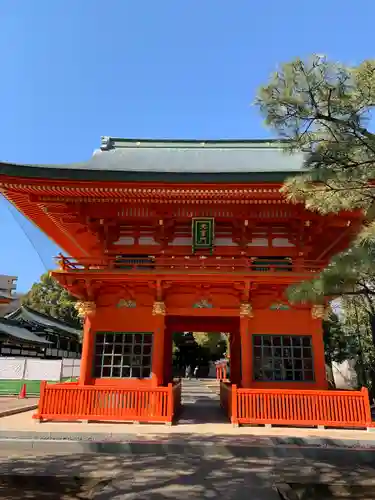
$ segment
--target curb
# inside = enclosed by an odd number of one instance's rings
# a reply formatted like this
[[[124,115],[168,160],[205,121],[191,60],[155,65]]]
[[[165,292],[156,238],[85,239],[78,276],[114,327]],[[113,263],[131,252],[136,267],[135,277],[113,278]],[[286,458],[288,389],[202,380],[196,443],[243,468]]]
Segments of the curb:
[[[142,448],[165,448],[174,447],[186,449],[192,448],[201,450],[216,449],[245,449],[264,448],[296,450],[314,450],[353,451],[368,451],[374,454],[375,448],[375,440],[341,439],[334,439],[314,437],[299,438],[294,437],[256,436],[192,436],[188,434],[183,436],[163,435],[148,436],[144,438],[124,433],[100,433],[24,431],[12,431],[0,430],[0,448],[34,449],[40,447],[44,449],[51,447],[60,448],[76,446],[92,449],[93,445],[97,446],[99,451],[109,447],[116,447],[122,450],[134,446]]]
[[[261,444],[250,446],[234,444],[230,445],[193,443],[188,443],[183,441],[172,443],[132,441],[91,441],[27,439],[5,439],[0,441],[1,450],[10,456],[14,454],[19,455],[35,454],[52,455],[92,455],[97,454],[117,456],[136,455],[153,455],[157,456],[180,455],[194,455],[201,457],[212,455],[216,457],[227,457],[266,459],[329,460],[334,460],[344,463],[352,463],[375,466],[375,458],[374,449],[362,448],[344,448],[309,446],[265,446]]]
[[[7,410],[0,412],[0,418],[10,416],[21,413],[30,411],[35,410],[38,406],[37,404],[33,404],[35,405],[31,405],[17,408]]]

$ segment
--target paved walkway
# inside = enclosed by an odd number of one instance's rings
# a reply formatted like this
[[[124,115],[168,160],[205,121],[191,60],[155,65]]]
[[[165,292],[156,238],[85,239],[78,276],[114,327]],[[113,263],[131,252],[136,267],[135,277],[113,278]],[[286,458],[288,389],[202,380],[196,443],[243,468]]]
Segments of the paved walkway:
[[[0,397],[0,417],[2,417],[25,411],[25,409],[29,409],[28,410],[36,408],[38,403],[38,398],[30,398],[20,399],[13,397]]]
[[[182,385],[182,401],[183,409],[180,417],[178,421],[178,425],[189,424],[227,424],[228,420],[223,410],[220,406],[220,399],[217,390],[217,383],[212,384],[193,379],[191,380],[183,380]]]
[[[101,500],[157,500],[181,498],[198,499],[216,499],[241,500],[248,497],[254,500],[280,500],[274,486],[289,483],[310,484],[369,485],[375,488],[375,460],[373,452],[318,450],[307,450],[301,455],[292,450],[255,447],[248,453],[240,454],[230,447],[219,446],[204,448],[190,446],[188,437],[184,446],[167,449],[151,450],[146,447],[135,454],[123,454],[101,453],[100,449],[85,453],[70,452],[55,443],[55,450],[34,452],[12,452],[0,447],[0,497],[15,500],[27,498],[52,500],[86,498]],[[59,496],[52,493],[60,488]],[[76,496],[80,488],[83,496]],[[374,498],[373,494],[363,498]]]
[[[241,500],[246,497],[255,500],[279,500],[274,486],[290,483],[309,483],[350,485],[355,484],[367,485],[375,488],[375,433],[352,431],[274,428],[270,429],[245,427],[233,428],[220,410],[216,384],[191,380],[183,383],[183,400],[185,408],[178,426],[117,424],[51,423],[39,424],[31,418],[33,411],[0,419],[0,497],[20,500],[24,498],[47,499],[76,499],[79,490],[82,498],[101,500],[164,500],[177,498]],[[61,441],[48,440],[52,437]]]

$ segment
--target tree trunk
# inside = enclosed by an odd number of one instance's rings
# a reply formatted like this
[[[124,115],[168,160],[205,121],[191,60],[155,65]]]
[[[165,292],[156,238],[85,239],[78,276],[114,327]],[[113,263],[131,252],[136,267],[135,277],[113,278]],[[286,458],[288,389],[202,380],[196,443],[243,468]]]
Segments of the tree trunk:
[[[366,387],[368,386],[368,382],[366,374],[366,370],[362,359],[360,357],[356,362],[354,367],[357,377],[357,389],[360,389],[365,386]]]
[[[332,360],[328,357],[327,356],[326,364],[326,368],[327,378],[329,382],[332,389],[336,389],[336,386],[334,378],[332,364]]]
[[[370,375],[371,387],[370,389],[371,399],[372,401],[375,397],[375,366],[371,364],[370,371]],[[375,314],[370,314],[370,327],[371,329],[372,343],[375,351]]]

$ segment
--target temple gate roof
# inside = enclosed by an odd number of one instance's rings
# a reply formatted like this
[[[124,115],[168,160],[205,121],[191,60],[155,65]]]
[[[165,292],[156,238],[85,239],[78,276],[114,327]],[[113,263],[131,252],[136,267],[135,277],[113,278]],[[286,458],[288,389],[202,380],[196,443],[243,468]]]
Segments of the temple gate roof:
[[[23,165],[0,162],[0,175],[29,178],[44,178],[60,180],[114,181],[177,182],[282,182],[287,177],[300,173],[304,170],[305,156],[301,153],[286,153],[283,142],[267,140],[208,140],[144,140],[103,137],[101,146],[88,161],[70,164],[40,165]]]

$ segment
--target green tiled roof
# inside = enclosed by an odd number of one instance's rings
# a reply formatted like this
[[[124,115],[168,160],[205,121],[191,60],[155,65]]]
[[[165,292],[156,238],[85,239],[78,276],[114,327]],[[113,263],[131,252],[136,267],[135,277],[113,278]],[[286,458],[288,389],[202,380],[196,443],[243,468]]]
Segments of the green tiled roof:
[[[82,331],[64,322],[56,319],[33,310],[28,307],[24,305],[19,308],[6,316],[6,319],[11,320],[24,320],[32,323],[37,324],[43,327],[49,327],[57,329],[74,336],[80,337]]]
[[[27,329],[20,326],[4,319],[0,319],[0,333],[1,333],[19,340],[35,344],[41,344],[45,345],[47,344],[51,344],[51,342],[44,339],[32,332]]]
[[[144,140],[111,138],[103,137],[101,146],[88,161],[64,165],[16,165],[8,163],[0,163],[0,175],[13,175],[25,177],[109,181],[148,181],[193,182],[247,182],[260,181],[280,182],[290,175],[302,173],[305,159],[302,153],[289,154],[284,152],[283,143],[269,140],[238,141],[232,140],[209,141],[199,140]]]

